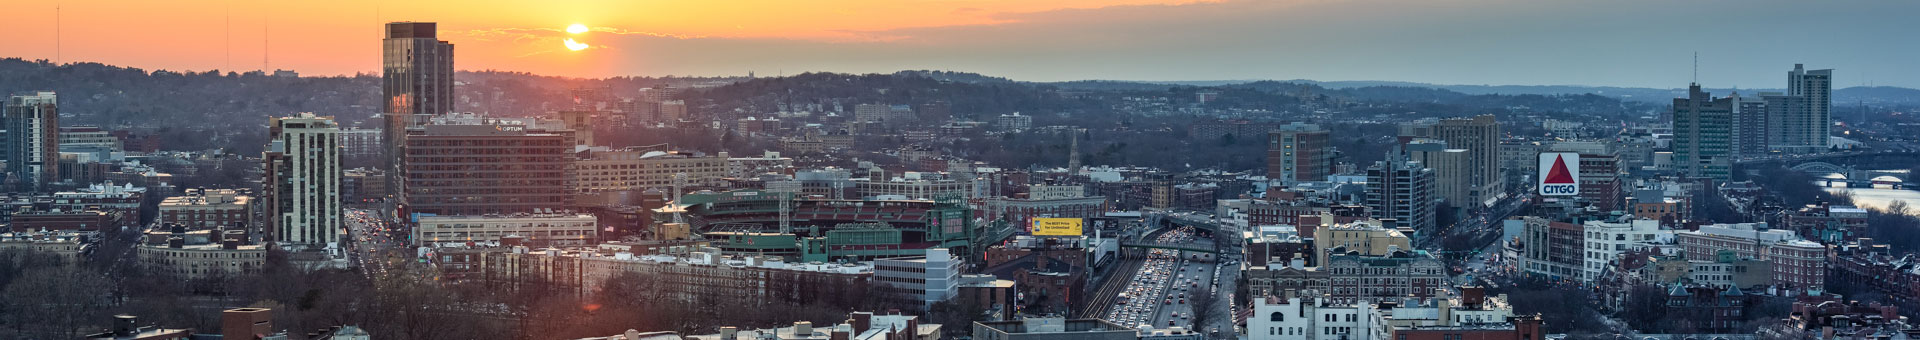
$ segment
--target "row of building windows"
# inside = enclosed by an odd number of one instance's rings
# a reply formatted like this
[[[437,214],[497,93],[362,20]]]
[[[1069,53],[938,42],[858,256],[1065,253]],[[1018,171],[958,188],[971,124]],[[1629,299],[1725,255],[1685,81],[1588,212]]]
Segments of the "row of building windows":
[[[233,259],[242,258],[260,258],[264,257],[264,251],[247,251],[243,252],[239,251],[183,251],[149,250],[141,254],[144,256],[160,256],[166,258],[180,259],[189,258],[200,258],[204,259],[221,258]]]

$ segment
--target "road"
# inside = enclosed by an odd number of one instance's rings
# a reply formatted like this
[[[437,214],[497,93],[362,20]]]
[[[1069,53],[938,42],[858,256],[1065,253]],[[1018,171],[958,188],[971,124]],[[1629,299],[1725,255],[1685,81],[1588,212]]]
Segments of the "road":
[[[1105,273],[1095,287],[1088,303],[1080,308],[1075,316],[1081,318],[1092,318],[1101,317],[1108,314],[1121,305],[1116,302],[1123,300],[1119,295],[1128,288],[1144,266],[1151,251],[1143,249],[1123,249],[1120,254],[1121,258],[1115,263],[1115,267]],[[1135,240],[1160,237],[1170,230],[1158,228],[1143,228],[1137,229],[1129,227],[1119,237],[1128,240]],[[1141,224],[1137,226],[1155,226],[1155,224]]]
[[[1508,240],[1496,237],[1491,243],[1479,245],[1472,256],[1464,261],[1463,273],[1451,276],[1454,282],[1460,285],[1473,284],[1490,276],[1510,274],[1512,265],[1509,258],[1504,257],[1505,244]],[[1482,233],[1503,233],[1500,229],[1504,227],[1504,219],[1525,209],[1532,198],[1532,194],[1522,194],[1505,200],[1488,210],[1487,218],[1478,220],[1471,224],[1475,231]]]
[[[1179,271],[1175,272],[1174,280],[1170,284],[1160,300],[1160,309],[1154,313],[1153,325],[1157,328],[1177,326],[1189,329],[1195,329],[1192,321],[1196,306],[1188,299],[1203,286],[1213,286],[1217,268],[1213,263],[1187,260],[1178,260]],[[1215,299],[1225,299],[1224,295],[1217,295]],[[1222,315],[1216,312],[1212,315],[1217,317]]]
[[[1148,324],[1156,328],[1181,327],[1206,334],[1210,338],[1232,338],[1237,332],[1237,307],[1232,304],[1241,272],[1238,244],[1214,244],[1221,239],[1231,242],[1239,237],[1214,238],[1202,235],[1190,228],[1173,228],[1160,231],[1193,233],[1191,239],[1161,240],[1153,243],[1217,246],[1224,251],[1215,258],[1198,261],[1187,259],[1196,255],[1205,257],[1211,254],[1184,253],[1174,263],[1174,275],[1164,296],[1158,296],[1157,305],[1149,321],[1122,312],[1114,316],[1122,319],[1112,321],[1132,326]],[[1232,223],[1217,219],[1214,215],[1201,212],[1176,212],[1168,214],[1151,214],[1146,217],[1155,223],[1169,219],[1179,219],[1201,223],[1210,223],[1227,235],[1238,235],[1242,231]],[[1193,291],[1210,286],[1215,298],[1210,311],[1197,310],[1191,299],[1183,303],[1180,298],[1193,296]],[[1193,315],[1202,312],[1211,317],[1207,323],[1195,325]],[[1184,278],[1179,273],[1187,274]]]
[[[1469,233],[1476,233],[1497,232],[1501,221],[1526,206],[1526,202],[1533,196],[1529,194],[1517,194],[1496,202],[1493,206],[1475,210],[1469,215],[1449,225],[1438,227],[1436,235],[1417,240],[1417,246],[1423,249],[1438,249],[1441,241],[1450,235]]]
[[[1221,265],[1211,259],[1212,254],[1162,249],[1147,250],[1146,258],[1131,277],[1115,276],[1127,279],[1114,295],[1112,308],[1107,308],[1102,315],[1104,319],[1127,326],[1148,325],[1155,328],[1181,327],[1189,329],[1196,329],[1192,322],[1195,307],[1190,298],[1195,290],[1211,287],[1217,292],[1232,292],[1231,282],[1224,287],[1215,287],[1216,282],[1223,280],[1230,282],[1237,273],[1222,275]],[[1156,243],[1209,245],[1213,240],[1197,237],[1191,226],[1173,229],[1153,237]],[[1215,296],[1218,302],[1209,313],[1217,321],[1205,327],[1230,331],[1232,323],[1226,301],[1231,297],[1222,293]],[[1112,286],[1102,288],[1102,293],[1113,291]]]
[[[1210,323],[1206,325],[1200,325],[1200,331],[1215,335],[1214,338],[1219,338],[1223,335],[1237,334],[1237,327],[1238,321],[1235,317],[1240,312],[1233,302],[1236,301],[1237,284],[1241,274],[1240,259],[1239,255],[1229,254],[1213,264],[1217,268],[1214,272],[1214,292],[1218,296]]]
[[[348,209],[344,218],[348,231],[348,242],[344,245],[353,265],[362,269],[362,273],[370,279],[387,274],[393,261],[408,259],[412,257],[397,227],[381,218],[377,213],[368,210]]]

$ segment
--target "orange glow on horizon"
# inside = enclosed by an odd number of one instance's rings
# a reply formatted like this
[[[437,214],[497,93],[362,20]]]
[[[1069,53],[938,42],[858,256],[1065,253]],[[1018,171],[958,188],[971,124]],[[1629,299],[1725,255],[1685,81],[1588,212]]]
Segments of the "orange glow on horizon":
[[[988,26],[1019,22],[1036,13],[1125,6],[1209,3],[1213,0],[1064,0],[1043,2],[1011,0],[943,1],[849,0],[830,4],[768,0],[727,1],[693,0],[633,1],[597,0],[560,3],[495,0],[386,2],[370,0],[347,0],[332,2],[251,2],[194,0],[175,2],[106,0],[83,2],[32,2],[9,5],[9,20],[0,20],[0,31],[9,32],[9,43],[0,45],[0,57],[102,63],[154,70],[198,71],[215,70],[240,71],[290,69],[310,76],[377,74],[383,22],[424,21],[439,22],[439,38],[457,45],[456,67],[463,70],[497,69],[563,76],[594,77],[629,75],[658,75],[632,63],[648,60],[646,39],[702,40],[749,39],[808,44],[883,43],[915,39],[913,29],[962,26]],[[595,53],[553,53],[590,49]]]

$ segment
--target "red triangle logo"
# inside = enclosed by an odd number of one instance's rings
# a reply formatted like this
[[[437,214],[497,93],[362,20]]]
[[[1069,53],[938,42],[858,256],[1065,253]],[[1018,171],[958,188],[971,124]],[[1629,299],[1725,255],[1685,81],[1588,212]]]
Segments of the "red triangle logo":
[[[1573,178],[1566,166],[1563,156],[1556,156],[1554,163],[1542,184],[1574,184]]]

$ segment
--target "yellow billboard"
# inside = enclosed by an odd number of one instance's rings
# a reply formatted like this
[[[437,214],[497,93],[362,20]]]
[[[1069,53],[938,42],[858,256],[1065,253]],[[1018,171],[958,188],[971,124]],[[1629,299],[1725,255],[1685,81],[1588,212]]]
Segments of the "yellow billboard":
[[[1033,226],[1031,230],[1031,235],[1042,236],[1078,236],[1082,235],[1083,219],[1079,218],[1033,218]]]

